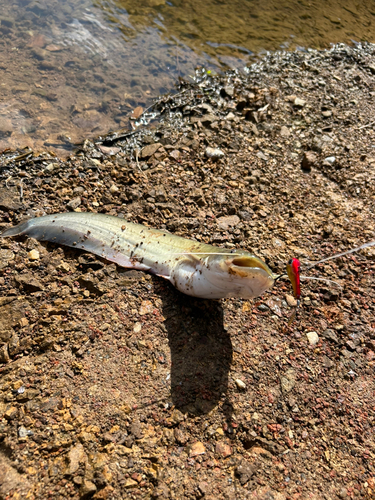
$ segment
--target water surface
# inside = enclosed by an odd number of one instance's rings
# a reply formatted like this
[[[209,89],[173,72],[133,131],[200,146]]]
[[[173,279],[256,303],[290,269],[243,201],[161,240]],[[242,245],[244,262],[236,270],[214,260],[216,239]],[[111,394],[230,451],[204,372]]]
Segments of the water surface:
[[[329,5],[326,1],[282,0],[166,0],[12,0],[0,0],[0,67],[2,75],[0,89],[0,149],[30,146],[34,150],[51,150],[61,154],[67,153],[74,144],[108,131],[132,127],[133,119],[159,95],[172,90],[177,77],[190,78],[198,65],[214,72],[229,68],[243,68],[266,50],[288,49],[325,48],[336,42],[374,41],[375,5],[370,1],[357,2],[340,0]]]

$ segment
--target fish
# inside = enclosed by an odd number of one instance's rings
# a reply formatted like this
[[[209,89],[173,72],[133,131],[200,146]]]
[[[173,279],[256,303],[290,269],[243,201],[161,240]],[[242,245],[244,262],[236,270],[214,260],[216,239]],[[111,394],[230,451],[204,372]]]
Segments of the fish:
[[[139,224],[129,222],[122,218],[104,214],[68,212],[48,215],[30,219],[6,230],[0,234],[0,238],[25,235],[40,241],[47,241],[87,251],[126,268],[149,272],[168,280],[181,292],[194,297],[205,299],[237,298],[248,299],[260,296],[272,287],[277,277],[263,260],[244,250],[228,250],[174,235],[166,231],[155,229]]]

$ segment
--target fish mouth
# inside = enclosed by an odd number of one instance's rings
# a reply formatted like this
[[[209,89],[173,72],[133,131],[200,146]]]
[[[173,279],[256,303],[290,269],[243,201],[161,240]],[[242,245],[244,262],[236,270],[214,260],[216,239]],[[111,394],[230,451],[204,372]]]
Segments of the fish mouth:
[[[246,275],[246,268],[255,269],[261,269],[267,273],[267,275],[273,279],[275,279],[275,275],[274,275],[269,267],[260,259],[254,256],[237,256],[232,259],[228,263],[229,272],[231,273],[231,270],[235,274],[245,277]]]

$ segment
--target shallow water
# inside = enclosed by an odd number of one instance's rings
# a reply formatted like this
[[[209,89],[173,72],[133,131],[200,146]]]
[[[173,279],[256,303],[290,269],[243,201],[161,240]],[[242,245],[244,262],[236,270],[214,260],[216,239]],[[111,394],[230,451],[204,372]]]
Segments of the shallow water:
[[[197,65],[216,71],[226,68],[242,68],[265,50],[324,48],[335,42],[374,41],[375,6],[373,2],[338,1],[329,7],[326,2],[295,0],[205,0],[65,0],[0,0],[0,67],[2,76],[0,88],[0,149],[28,146],[33,149],[54,151],[59,155],[69,152],[74,144],[108,131],[131,127],[132,119],[156,97],[173,89],[174,83],[179,76],[189,79]]]

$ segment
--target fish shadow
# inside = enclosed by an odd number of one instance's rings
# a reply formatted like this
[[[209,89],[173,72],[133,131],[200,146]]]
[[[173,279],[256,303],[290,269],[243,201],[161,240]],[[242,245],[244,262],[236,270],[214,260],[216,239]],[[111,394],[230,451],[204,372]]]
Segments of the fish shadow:
[[[228,375],[232,360],[232,345],[230,337],[224,326],[224,316],[221,302],[192,298],[178,292],[174,295],[174,299],[163,305],[163,314],[166,319],[164,324],[167,330],[171,355],[171,393],[172,401],[176,408],[185,413],[196,415],[206,414],[216,407],[223,395],[227,395],[228,385]]]

